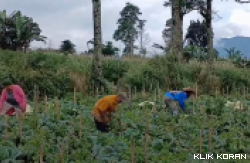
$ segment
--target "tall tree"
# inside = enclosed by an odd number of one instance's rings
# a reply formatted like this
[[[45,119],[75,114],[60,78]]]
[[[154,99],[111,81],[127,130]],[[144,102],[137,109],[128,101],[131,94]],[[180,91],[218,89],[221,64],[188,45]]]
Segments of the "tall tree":
[[[204,19],[205,21],[208,34],[207,40],[208,44],[208,53],[210,57],[210,60],[209,65],[211,71],[213,69],[212,64],[213,61],[215,56],[214,57],[213,42],[213,37],[212,20],[212,15],[214,12],[212,10],[212,4],[213,0],[199,0],[198,3],[198,8],[201,15]],[[235,0],[235,2],[243,4],[244,3],[250,3],[250,1],[239,0]]]
[[[203,49],[207,49],[207,40],[208,34],[205,21],[204,20],[202,21],[198,20],[196,21],[192,20],[191,22],[190,20],[190,24],[187,30],[187,32],[185,36],[185,43],[187,40],[187,45],[195,46],[205,48]]]
[[[102,40],[101,21],[101,0],[92,0],[93,12],[93,17],[94,35],[94,53],[93,68],[93,72],[92,76],[94,81],[95,89],[96,91],[97,89],[95,88],[99,88],[103,85],[105,85],[105,84],[102,78],[103,78],[101,61],[102,45]]]
[[[124,52],[126,53],[130,53],[132,56],[134,53],[134,43],[135,41],[138,37],[138,31],[136,25],[138,25],[140,18],[139,20],[139,15],[143,14],[140,11],[139,7],[138,7],[131,3],[126,3],[125,7],[124,7],[120,13],[120,17],[121,16],[118,20],[117,24],[119,24],[118,27],[118,29],[114,32],[113,37],[116,41],[121,41],[124,43],[125,47]]]
[[[182,0],[174,0],[172,3],[172,16],[173,29],[173,33],[172,42],[173,48],[172,46],[173,51],[172,51],[178,58],[180,62],[181,60],[182,55],[183,51],[183,28],[183,17],[184,15],[181,9],[182,5]]]
[[[171,44],[171,50],[173,54],[177,55],[180,60],[181,60],[183,52],[183,18],[185,14],[187,14],[193,10],[195,10],[198,6],[200,0],[169,0],[164,3],[165,8],[166,7],[171,7],[172,15],[172,20],[171,22],[173,26],[172,30],[172,36],[170,46]]]
[[[210,58],[208,64],[210,72],[213,73],[213,61],[215,57],[214,58],[213,41],[213,37],[212,20],[212,1],[214,0],[204,0],[199,2],[199,11],[201,15],[204,19],[206,25],[208,37],[207,35],[207,41],[208,47],[207,49],[209,57]]]
[[[2,10],[4,11],[0,11],[0,47],[1,49],[18,50],[22,50],[26,51],[32,41],[41,41],[45,43],[46,37],[42,35],[41,34],[42,31],[37,23],[35,23],[31,17],[24,16],[20,11],[15,11],[11,14],[9,16],[6,14],[6,10]]]
[[[63,41],[62,42],[62,43],[60,47],[60,51],[66,54],[70,53],[74,53],[75,51],[75,45],[69,40],[65,40]]]
[[[107,41],[106,45],[103,47],[102,52],[105,56],[113,56],[118,54],[119,50],[116,46],[115,48],[113,44],[111,41]]]
[[[119,51],[119,50],[118,48],[114,46],[112,41],[107,41],[105,45],[104,43],[102,46],[102,54],[105,56],[110,56],[117,55]],[[85,53],[92,54],[93,54],[94,49],[93,51],[93,49],[88,47],[88,51]],[[93,44],[95,43],[91,40],[86,43],[88,44]]]
[[[139,48],[139,53],[143,56],[145,56],[147,52],[146,46],[149,42],[150,40],[149,35],[150,34],[146,33],[145,26],[146,20],[139,20],[138,27],[138,32]]]
[[[164,45],[162,45],[155,43],[154,42],[153,47],[161,50],[166,54],[167,54],[171,46],[173,34],[173,22],[172,24],[173,19],[171,18],[167,20],[165,26],[165,28],[162,32],[162,36],[164,43]]]

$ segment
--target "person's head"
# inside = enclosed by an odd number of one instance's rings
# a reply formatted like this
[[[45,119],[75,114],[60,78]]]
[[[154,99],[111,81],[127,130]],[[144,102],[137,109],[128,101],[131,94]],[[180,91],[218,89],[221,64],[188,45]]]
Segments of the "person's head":
[[[12,85],[12,83],[10,79],[5,79],[2,83],[2,84],[4,88],[8,87]]]
[[[127,98],[126,93],[122,92],[118,94],[117,93],[117,97],[118,103],[126,102],[127,100]]]
[[[195,90],[189,87],[188,88],[184,88],[183,90],[187,95],[189,97],[192,95],[196,95],[196,94]]]

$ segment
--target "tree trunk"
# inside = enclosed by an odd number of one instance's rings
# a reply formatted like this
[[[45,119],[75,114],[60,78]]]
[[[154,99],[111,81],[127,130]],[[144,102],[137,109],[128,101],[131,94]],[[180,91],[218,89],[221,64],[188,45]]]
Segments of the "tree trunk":
[[[173,2],[171,7],[172,11],[172,37],[170,45],[172,46],[170,46],[171,52],[171,53],[175,54],[176,53],[176,49],[175,44],[176,46],[175,42],[176,38],[176,33],[175,35],[176,31],[176,28],[175,30],[176,24],[176,19],[175,21],[176,17],[175,19],[177,13],[176,9],[177,10],[175,6],[175,3]]]
[[[214,58],[213,43],[213,36],[212,21],[212,0],[207,0],[207,7],[206,20],[206,24],[208,32],[208,38],[207,38],[208,43],[208,47],[209,63],[209,68],[212,74],[213,70],[213,64]]]
[[[132,38],[130,41],[130,46],[129,44],[130,48],[130,55],[134,55],[134,42]]]
[[[140,36],[139,35],[140,39],[139,41],[140,43],[140,56],[141,58],[144,54],[142,53],[144,53],[143,48],[143,30],[141,30],[139,34]]]
[[[183,60],[182,59],[183,43],[183,16],[181,8],[182,4],[181,0],[176,0],[174,1],[173,2],[172,7],[173,25],[173,32],[172,49],[172,53],[175,55],[177,55],[179,61]]]
[[[93,6],[93,14],[94,32],[94,52],[93,69],[93,73],[95,89],[96,91],[96,88],[100,88],[101,84],[100,81],[102,77],[101,57],[102,49],[102,43],[101,18],[101,0],[92,0]]]
[[[178,31],[177,40],[177,47],[178,51],[177,53],[179,57],[179,60],[182,61],[183,59],[183,15],[184,14],[180,13],[179,19],[178,23],[179,22],[177,27]],[[181,13],[181,10],[180,11]]]

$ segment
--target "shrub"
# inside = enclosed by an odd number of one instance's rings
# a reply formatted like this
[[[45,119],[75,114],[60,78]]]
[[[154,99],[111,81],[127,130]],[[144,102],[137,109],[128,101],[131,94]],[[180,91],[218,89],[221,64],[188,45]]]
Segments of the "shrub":
[[[109,82],[115,82],[113,83],[117,84],[119,79],[123,77],[126,72],[128,71],[129,67],[129,63],[127,61],[111,60],[104,60],[102,67],[103,65],[103,74],[106,79],[108,79]]]
[[[226,70],[221,69],[217,69],[216,74],[218,77],[219,75],[222,83],[222,88],[229,91],[229,93],[233,92],[234,91],[238,88],[248,87],[250,83],[250,77],[248,76],[246,71],[240,71],[237,69],[224,69]]]
[[[113,59],[110,57],[103,59],[103,73],[105,78],[110,82],[124,86],[124,89],[131,87],[131,89],[139,91],[143,90],[148,91],[152,91],[159,88],[165,91],[172,89],[178,90],[188,86],[193,87],[197,81],[199,94],[214,94],[216,87],[219,90],[228,90],[228,93],[235,93],[239,88],[250,87],[250,78],[248,75],[247,69],[240,69],[235,67],[227,61],[217,61],[215,64],[215,70],[213,76],[209,73],[207,64],[203,64],[193,61],[189,63],[180,64],[176,62],[176,56],[168,54],[167,56],[156,56],[151,59],[131,58],[125,58],[122,60]],[[41,52],[32,52],[25,54],[21,52],[0,51],[0,89],[2,80],[7,77],[11,78],[12,81],[21,85],[25,90],[32,91],[35,84],[40,88],[40,95],[56,96],[55,95],[62,97],[69,92],[73,92],[74,86],[79,91],[85,94],[89,94],[93,90],[90,81],[92,58],[87,56],[67,56],[55,54],[49,54]]]

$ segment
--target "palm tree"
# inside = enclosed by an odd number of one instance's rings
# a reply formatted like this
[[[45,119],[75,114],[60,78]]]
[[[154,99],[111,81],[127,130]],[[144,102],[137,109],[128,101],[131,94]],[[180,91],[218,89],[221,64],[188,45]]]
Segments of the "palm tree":
[[[19,50],[24,49],[25,53],[26,51],[32,41],[41,41],[45,43],[46,43],[45,38],[46,40],[46,37],[39,34],[42,32],[37,23],[33,22],[33,19],[29,17],[23,16],[22,17],[21,12],[17,12],[15,16],[14,23],[16,27],[16,34],[17,38],[16,43],[16,50]]]

